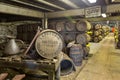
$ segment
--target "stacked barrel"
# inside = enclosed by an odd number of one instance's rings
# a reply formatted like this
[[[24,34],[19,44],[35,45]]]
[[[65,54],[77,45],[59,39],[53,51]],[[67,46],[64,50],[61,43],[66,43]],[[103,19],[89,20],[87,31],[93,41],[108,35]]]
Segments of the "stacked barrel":
[[[105,26],[107,25],[103,26],[100,24],[93,24],[93,31],[92,29],[93,34],[91,35],[92,37],[92,41],[94,42],[98,42],[102,40],[103,38],[109,34],[109,28],[110,30],[109,26]]]
[[[80,20],[76,21],[54,21],[49,23],[49,28],[52,29],[53,29],[60,33],[64,39],[65,44],[64,49],[63,51],[68,54],[68,56],[72,59],[76,66],[80,66],[82,62],[82,59],[87,57],[89,53],[90,48],[89,48],[88,44],[89,46],[89,42],[91,38],[87,33],[87,31],[91,29],[91,24],[87,21],[83,21]],[[68,48],[67,49],[67,45],[71,43],[71,42],[75,42]]]
[[[115,38],[116,48],[120,49],[120,26],[116,27],[115,26],[114,38]]]
[[[76,28],[79,32],[76,36],[76,43],[81,44],[83,48],[83,58],[86,58],[88,55],[90,50],[89,43],[89,42],[91,39],[90,35],[87,34],[87,30],[88,32],[91,28],[91,24],[87,21],[78,21],[76,24]]]

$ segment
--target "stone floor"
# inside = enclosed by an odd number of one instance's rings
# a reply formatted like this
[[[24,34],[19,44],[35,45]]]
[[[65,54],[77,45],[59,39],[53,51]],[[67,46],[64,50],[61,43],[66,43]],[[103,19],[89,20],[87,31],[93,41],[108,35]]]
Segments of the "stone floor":
[[[90,43],[91,47],[90,46],[91,51],[90,49],[90,55],[93,55],[88,59],[90,60],[84,61],[83,60],[83,65],[79,67],[77,67],[77,72],[73,72],[72,74],[65,76],[62,77],[61,80],[120,80],[120,50],[116,49],[115,50],[115,46],[114,37],[112,33],[111,33],[106,37],[99,43]]]
[[[101,45],[97,52],[94,54],[93,55],[88,61],[86,65],[81,71],[75,79],[76,80],[120,80],[120,50],[115,49],[115,45],[114,38],[112,33],[110,33],[106,38],[99,43]]]

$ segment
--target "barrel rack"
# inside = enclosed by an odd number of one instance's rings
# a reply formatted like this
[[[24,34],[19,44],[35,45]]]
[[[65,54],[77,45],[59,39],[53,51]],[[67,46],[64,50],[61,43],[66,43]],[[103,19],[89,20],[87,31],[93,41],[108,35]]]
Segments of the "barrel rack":
[[[47,78],[47,80],[55,80],[55,75],[58,67],[58,63],[59,64],[57,59],[55,60],[50,60],[52,61],[48,60],[37,60],[39,61],[31,60],[26,60],[28,59],[22,60],[23,59],[19,60],[15,59],[11,59],[7,57],[7,58],[0,57],[0,68],[10,68],[21,69],[25,68],[23,69],[37,70],[39,70],[44,71],[48,73]],[[2,74],[3,76],[4,73],[3,74],[1,72],[0,74]],[[8,76],[5,74],[7,76],[4,76],[1,78]],[[23,79],[18,79],[21,80]]]

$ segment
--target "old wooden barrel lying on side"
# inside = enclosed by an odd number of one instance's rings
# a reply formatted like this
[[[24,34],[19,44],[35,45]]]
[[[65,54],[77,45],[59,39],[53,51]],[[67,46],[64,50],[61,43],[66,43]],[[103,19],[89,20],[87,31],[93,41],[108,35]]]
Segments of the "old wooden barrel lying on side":
[[[71,57],[67,57],[69,56],[65,53],[61,52],[61,53],[63,56],[63,58],[60,63],[60,75],[62,76],[67,75],[76,70],[74,62],[73,63],[72,59],[69,58]]]
[[[101,28],[102,28],[101,24],[94,24],[94,26],[93,26],[95,30],[97,30]]]
[[[83,33],[85,34],[78,34],[76,37],[76,43],[78,43],[82,45],[86,45],[91,39],[91,37],[87,34]]]
[[[74,31],[75,29],[75,23],[71,21],[72,22],[68,21],[70,22],[66,21],[65,24],[66,31]]]
[[[56,31],[60,32],[58,31],[64,31],[65,30],[64,23],[63,21],[60,21],[56,22]]]
[[[70,49],[69,55],[70,57],[73,61],[76,66],[80,66],[82,64],[83,56],[83,50],[82,45],[78,44],[74,44]]]
[[[75,40],[75,34],[73,33],[66,33],[64,37],[65,42],[68,43]]]
[[[79,21],[76,23],[76,29],[79,31],[83,32],[91,29],[91,24],[87,21],[81,21],[83,20]]]
[[[58,55],[62,50],[63,46],[63,40],[60,34],[53,30],[48,29],[46,30],[45,30],[39,33],[39,34],[36,40],[35,45],[36,50],[40,56],[44,57],[42,58],[52,59]]]
[[[98,37],[94,37],[93,41],[95,42],[99,42],[99,41]]]
[[[100,35],[98,37],[99,42],[100,41],[104,38]]]
[[[56,22],[54,21],[48,23],[48,28],[51,29],[56,30]]]
[[[94,31],[94,36],[99,36],[100,32],[99,34],[99,31]]]

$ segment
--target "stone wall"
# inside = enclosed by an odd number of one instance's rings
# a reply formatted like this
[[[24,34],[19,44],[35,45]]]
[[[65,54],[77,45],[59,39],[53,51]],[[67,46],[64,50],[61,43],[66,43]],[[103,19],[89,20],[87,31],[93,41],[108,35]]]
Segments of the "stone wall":
[[[42,23],[39,21],[40,22],[36,21],[19,21],[17,22],[12,22],[4,23],[0,23],[0,43],[1,43],[5,42],[6,38],[4,37],[7,35],[11,36],[15,36],[16,38],[17,34],[17,26],[19,25],[33,23]]]
[[[4,42],[6,38],[5,37],[6,35],[15,36],[17,35],[17,29],[16,25],[15,25],[11,23],[0,23],[0,43]]]

